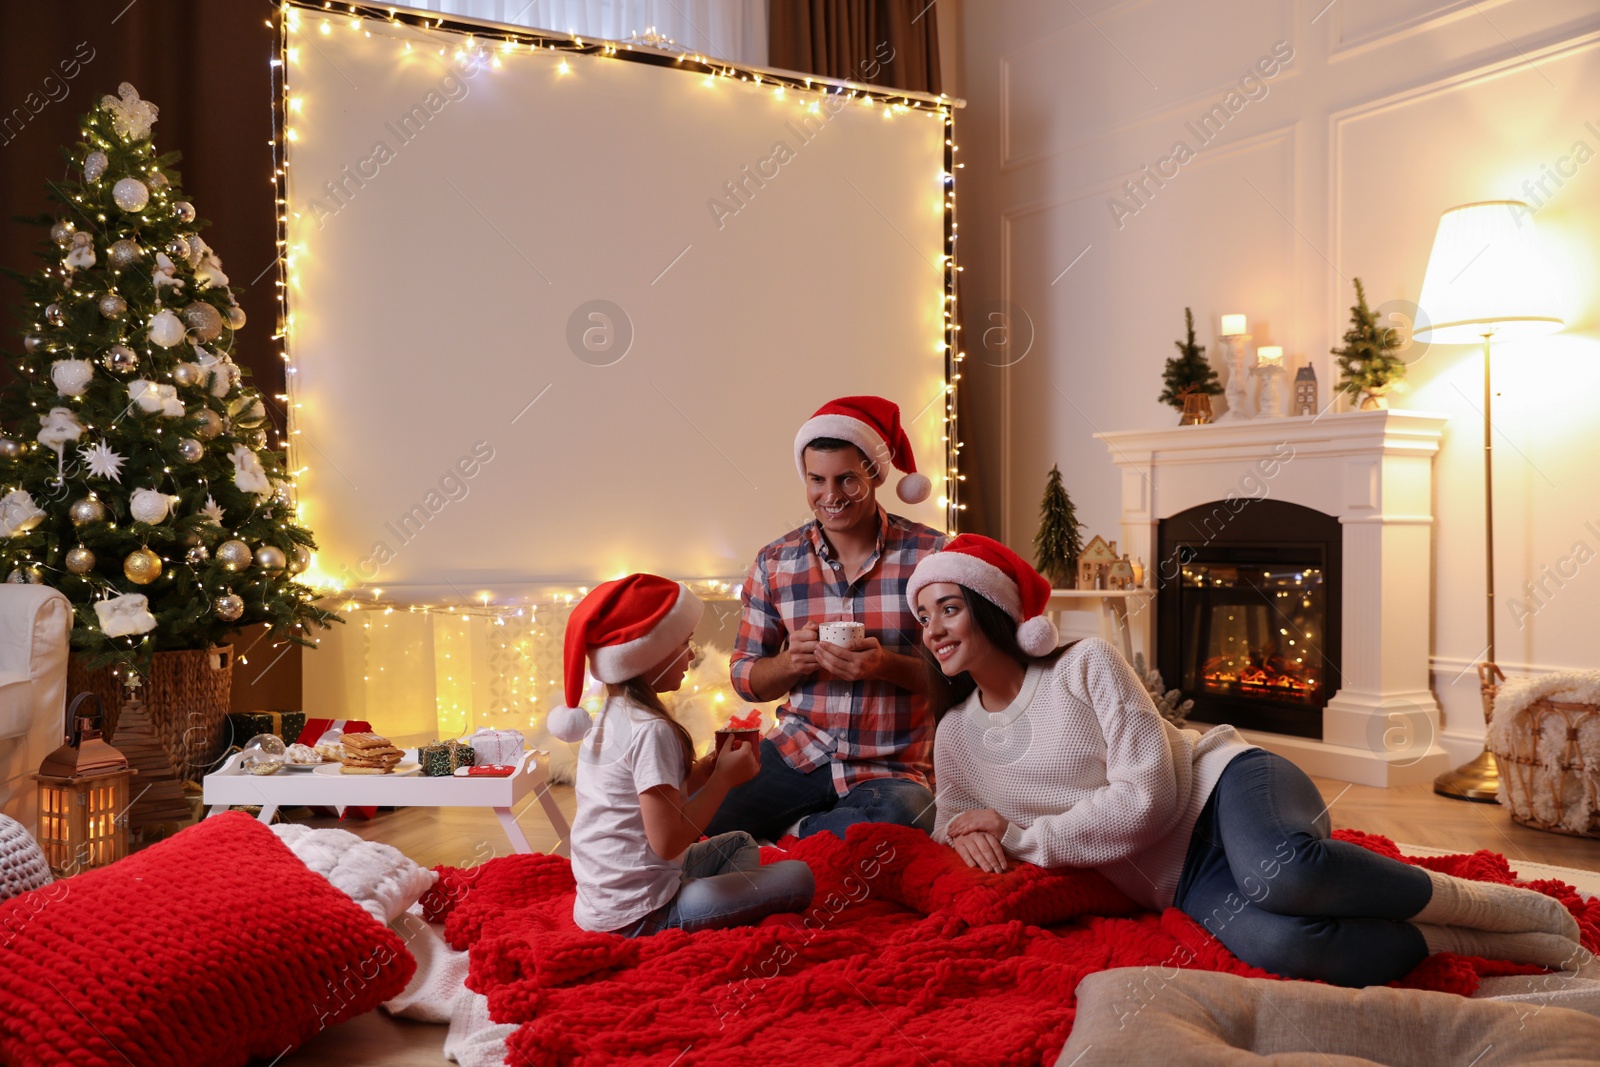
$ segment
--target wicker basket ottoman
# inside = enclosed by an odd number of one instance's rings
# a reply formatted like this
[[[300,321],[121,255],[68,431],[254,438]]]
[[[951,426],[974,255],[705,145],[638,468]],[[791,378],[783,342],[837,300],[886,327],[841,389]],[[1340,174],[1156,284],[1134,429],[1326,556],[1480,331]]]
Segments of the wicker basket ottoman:
[[[1543,830],[1600,839],[1600,671],[1574,671],[1512,680],[1498,687],[1486,745],[1496,758],[1500,774],[1499,800],[1514,821]]]

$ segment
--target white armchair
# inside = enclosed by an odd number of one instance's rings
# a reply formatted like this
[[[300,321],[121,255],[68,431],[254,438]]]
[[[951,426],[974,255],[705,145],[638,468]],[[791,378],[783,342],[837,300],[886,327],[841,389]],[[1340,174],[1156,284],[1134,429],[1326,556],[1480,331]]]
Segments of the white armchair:
[[[0,814],[9,815],[31,831],[37,819],[37,786],[32,778],[45,756],[63,743],[69,632],[74,618],[68,599],[58,591],[47,586],[0,583]]]

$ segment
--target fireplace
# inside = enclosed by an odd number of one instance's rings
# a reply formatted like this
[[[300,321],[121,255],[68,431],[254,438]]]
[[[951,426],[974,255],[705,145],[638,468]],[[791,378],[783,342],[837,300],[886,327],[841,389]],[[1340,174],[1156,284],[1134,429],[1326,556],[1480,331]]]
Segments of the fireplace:
[[[1337,519],[1309,508],[1272,499],[1248,499],[1199,505],[1159,522],[1158,664],[1162,674],[1196,702],[1192,716],[1201,721],[1319,739],[1331,684],[1339,678],[1341,611],[1341,529]]]
[[[1131,555],[1151,561],[1145,572],[1159,588],[1154,609],[1130,618],[1166,683],[1197,702],[1190,720],[1198,724],[1230,722],[1252,742],[1288,757],[1312,774],[1381,786],[1426,782],[1452,764],[1439,741],[1440,711],[1430,686],[1433,466],[1446,420],[1423,412],[1388,410],[1099,433],[1121,477],[1121,544]]]

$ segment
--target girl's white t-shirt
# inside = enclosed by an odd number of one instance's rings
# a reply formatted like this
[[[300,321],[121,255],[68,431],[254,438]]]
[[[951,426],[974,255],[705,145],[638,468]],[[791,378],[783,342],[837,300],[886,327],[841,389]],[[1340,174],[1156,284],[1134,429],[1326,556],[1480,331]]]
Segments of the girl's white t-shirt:
[[[622,696],[612,696],[580,744],[575,793],[578,806],[571,833],[571,865],[577,888],[573,917],[579,927],[596,932],[611,932],[634,922],[673,899],[682,882],[681,858],[663,859],[651,849],[643,824],[640,794],[656,786],[670,785],[681,790],[686,780],[685,757],[677,732],[657,715]]]

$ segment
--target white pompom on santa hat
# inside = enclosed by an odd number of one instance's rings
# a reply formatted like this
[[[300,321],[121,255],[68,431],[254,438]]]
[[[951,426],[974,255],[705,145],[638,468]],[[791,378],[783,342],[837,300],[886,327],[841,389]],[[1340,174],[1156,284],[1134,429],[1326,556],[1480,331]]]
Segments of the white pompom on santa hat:
[[[876,469],[873,485],[882,485],[891,466],[906,475],[897,483],[896,493],[899,499],[908,504],[920,503],[930,497],[932,480],[917,471],[909,440],[901,428],[899,407],[892,402],[878,396],[849,396],[836,399],[824,405],[801,427],[794,444],[796,465],[803,480],[806,474],[803,455],[807,446],[821,438],[844,440],[859,447]]]
[[[1051,619],[1044,614],[1051,590],[1049,582],[1016,553],[997,541],[980,535],[961,534],[949,542],[942,550],[924,557],[915,568],[907,587],[907,599],[913,611],[917,611],[916,596],[923,588],[933,583],[952,583],[970,590],[996,605],[1018,624],[1017,641],[1022,651],[1029,656],[1040,657],[1051,653],[1059,644],[1059,632]]]
[[[586,658],[593,676],[603,683],[619,684],[641,676],[665,659],[692,635],[703,614],[703,603],[683,584],[652,574],[640,573],[604,583],[589,592],[572,612],[565,631],[563,668],[565,706],[552,710],[546,723],[551,734],[562,741],[581,741],[593,723],[590,715],[579,706],[585,683]]]

